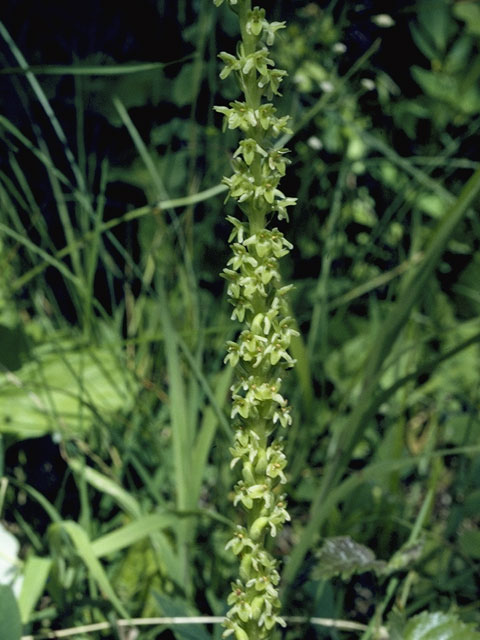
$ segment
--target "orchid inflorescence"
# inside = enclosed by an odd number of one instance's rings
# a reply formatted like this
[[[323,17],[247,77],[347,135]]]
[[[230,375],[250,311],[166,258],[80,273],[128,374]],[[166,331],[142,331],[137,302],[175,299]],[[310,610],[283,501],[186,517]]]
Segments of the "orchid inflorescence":
[[[274,537],[289,518],[285,497],[279,489],[287,481],[284,471],[286,463],[282,439],[274,436],[277,427],[287,428],[291,423],[290,406],[281,391],[283,371],[296,364],[289,352],[290,339],[298,334],[289,315],[286,295],[291,286],[282,286],[277,262],[293,248],[279,229],[271,226],[272,219],[288,220],[287,208],[295,204],[296,199],[285,196],[278,186],[288,164],[287,149],[274,147],[273,138],[289,132],[288,116],[278,117],[274,105],[261,99],[279,95],[279,86],[287,72],[276,69],[267,49],[274,41],[276,32],[285,26],[283,22],[267,22],[264,9],[251,7],[251,0],[226,0],[238,16],[242,39],[237,48],[237,56],[223,52],[218,55],[224,64],[221,79],[234,74],[245,100],[214,108],[224,116],[224,128],[238,129],[245,134],[233,156],[233,175],[222,180],[229,187],[228,197],[235,199],[245,218],[241,220],[228,216],[233,228],[229,239],[233,254],[222,274],[228,282],[227,294],[233,307],[232,318],[244,325],[235,341],[228,341],[225,361],[235,368],[236,376],[232,388],[232,417],[235,433],[231,467],[240,464],[242,477],[234,487],[234,505],[242,505],[246,513],[246,526],[239,526],[227,545],[240,560],[240,577],[232,585],[224,637],[234,634],[236,640],[264,640],[270,637],[276,624],[285,624],[279,614],[278,584],[280,579],[277,562],[266,548],[267,536]],[[217,7],[225,0],[214,0]]]

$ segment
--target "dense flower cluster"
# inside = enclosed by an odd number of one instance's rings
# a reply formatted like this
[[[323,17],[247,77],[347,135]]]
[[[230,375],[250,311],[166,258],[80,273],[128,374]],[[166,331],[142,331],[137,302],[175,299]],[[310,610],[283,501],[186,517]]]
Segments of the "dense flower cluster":
[[[278,186],[288,164],[286,148],[275,149],[272,140],[288,130],[288,117],[278,117],[273,103],[261,101],[264,95],[269,101],[277,91],[286,72],[275,69],[267,47],[273,43],[276,33],[285,23],[267,22],[263,8],[251,8],[251,0],[227,0],[238,16],[242,38],[236,56],[223,52],[219,56],[223,62],[222,79],[233,73],[246,100],[231,102],[228,107],[214,107],[224,118],[224,127],[241,130],[244,136],[233,156],[234,175],[223,180],[229,188],[229,197],[234,198],[245,216],[244,220],[228,217],[233,229],[229,239],[233,254],[222,274],[228,282],[228,296],[233,307],[232,318],[244,324],[237,340],[228,342],[225,361],[236,368],[236,376],[232,389],[232,418],[236,430],[234,445],[231,449],[233,467],[238,464],[241,468],[241,478],[234,487],[234,505],[242,505],[246,513],[246,526],[239,526],[227,546],[240,559],[240,575],[228,599],[230,605],[224,637],[234,634],[236,640],[266,640],[277,623],[285,624],[279,615],[278,583],[280,579],[276,561],[265,548],[266,536],[274,537],[288,518],[285,496],[279,490],[286,481],[285,472],[286,461],[281,438],[275,438],[274,432],[278,426],[286,428],[291,424],[290,407],[281,390],[283,372],[295,364],[289,351],[291,338],[296,334],[285,297],[291,287],[282,285],[277,262],[293,248],[278,228],[270,226],[273,219],[288,219],[287,208],[295,204],[297,199],[286,197]],[[218,7],[225,0],[213,0]]]

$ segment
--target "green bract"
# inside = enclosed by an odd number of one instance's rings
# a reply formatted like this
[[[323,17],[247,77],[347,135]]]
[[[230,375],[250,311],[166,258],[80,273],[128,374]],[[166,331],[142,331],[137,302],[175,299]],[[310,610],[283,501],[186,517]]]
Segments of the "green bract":
[[[279,616],[278,584],[280,579],[276,561],[265,547],[267,536],[274,537],[289,518],[285,496],[279,490],[286,481],[286,461],[281,438],[273,439],[277,427],[286,428],[291,424],[290,407],[281,390],[284,371],[295,364],[289,352],[290,341],[297,333],[289,316],[285,295],[291,287],[282,285],[277,262],[293,248],[278,228],[270,226],[274,218],[287,219],[287,208],[295,204],[296,199],[287,197],[278,186],[287,166],[286,149],[275,149],[272,140],[288,131],[288,116],[278,118],[274,105],[261,100],[279,94],[279,86],[286,72],[275,69],[268,50],[283,22],[267,23],[264,9],[251,7],[251,0],[229,0],[239,18],[242,40],[237,47],[237,55],[223,52],[218,55],[224,64],[221,79],[233,74],[244,95],[244,101],[237,100],[214,109],[224,116],[224,128],[239,129],[245,134],[233,156],[233,174],[223,180],[229,189],[227,198],[236,200],[243,214],[242,219],[227,217],[233,228],[229,240],[233,253],[222,275],[228,281],[227,292],[233,309],[231,318],[244,324],[236,340],[228,342],[225,360],[236,369],[236,378],[231,388],[232,402],[231,416],[236,430],[234,446],[230,449],[233,467],[240,466],[241,478],[235,486],[234,505],[242,506],[246,513],[245,526],[239,526],[227,546],[240,558],[240,577],[233,585],[228,601],[230,606],[224,636],[234,635],[237,640],[263,640],[270,638],[276,623],[285,624]],[[213,0],[218,7],[224,1]]]

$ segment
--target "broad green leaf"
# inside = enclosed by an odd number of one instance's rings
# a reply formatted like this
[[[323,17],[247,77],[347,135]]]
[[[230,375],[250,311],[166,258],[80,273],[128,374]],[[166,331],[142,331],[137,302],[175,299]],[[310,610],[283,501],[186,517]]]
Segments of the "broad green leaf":
[[[460,548],[464,554],[475,560],[480,560],[480,531],[477,529],[465,529],[459,536],[459,542]]]
[[[115,574],[114,584],[124,596],[128,593],[132,596],[138,589],[145,593],[142,601],[147,611],[151,613],[150,609],[152,596],[150,586],[167,578],[181,586],[182,582],[182,576],[179,570],[178,558],[169,541],[161,530],[168,528],[175,530],[179,518],[170,514],[151,514],[142,517],[99,538],[92,543],[93,552],[98,557],[102,557],[119,550],[129,547],[122,560],[120,573]],[[137,544],[148,536],[151,540],[145,540],[144,546]],[[159,561],[161,567],[166,570],[159,573]],[[146,573],[139,576],[138,570]]]
[[[27,623],[40,597],[43,594],[52,563],[51,558],[42,558],[35,555],[31,555],[27,559],[24,570],[24,577],[18,601],[22,623]]]
[[[163,615],[170,617],[182,617],[198,615],[198,612],[192,610],[185,601],[171,599],[166,596],[154,592],[154,595]],[[174,635],[177,640],[211,640],[211,636],[207,632],[204,625],[196,624],[176,624],[171,626]]]
[[[449,19],[449,7],[446,0],[421,0],[418,4],[418,20],[421,28],[429,40],[433,41],[437,55],[445,51],[452,28],[451,22]]]
[[[194,93],[196,85],[194,75],[195,65],[184,64],[181,69],[180,73],[177,76],[173,85],[173,98],[176,104],[180,107],[182,107],[192,102],[194,98]]]
[[[28,353],[28,342],[23,327],[19,324],[12,322],[11,326],[1,323],[0,326],[0,366],[11,371],[18,369],[26,358]],[[3,312],[1,301],[1,292],[0,295],[0,308]],[[0,244],[0,252],[3,250]],[[2,314],[3,320],[6,314]]]
[[[138,613],[142,617],[153,617],[158,615],[158,608],[153,594],[155,590],[162,592],[173,588],[173,584],[154,550],[153,546],[148,539],[135,544],[126,549],[119,562],[115,562],[115,569],[112,575],[112,583],[116,591],[121,597],[124,602],[134,601],[142,606]]]
[[[459,19],[465,22],[467,27],[467,31],[476,36],[480,36],[480,7],[477,0],[471,1],[456,2],[453,6],[453,14]]]
[[[413,66],[411,70],[414,79],[426,94],[433,98],[446,101],[448,102],[451,96],[449,93],[452,89],[451,83],[449,86],[447,76],[426,70],[418,66]]]
[[[432,42],[420,27],[416,24],[412,22],[411,27],[410,26],[413,39],[415,43],[421,52],[429,59],[434,59],[436,53]]]
[[[394,607],[388,616],[388,623],[387,627],[388,633],[388,640],[404,640],[403,635],[403,630],[406,622],[405,613],[401,611],[396,607]]]
[[[20,616],[16,600],[11,587],[4,585],[0,585],[0,638],[3,640],[20,640],[21,637],[22,627]]]
[[[79,349],[67,348],[63,351],[56,350],[49,352],[40,349],[33,355],[37,357],[13,373],[0,373],[0,433],[14,434],[21,438],[40,436],[54,431],[71,434],[85,432],[99,416],[108,415],[117,410],[130,406],[133,400],[133,383],[125,367],[120,366],[119,360],[112,351],[103,348],[91,349]]]
[[[468,65],[472,55],[472,47],[473,43],[471,37],[467,35],[463,35],[455,41],[449,50],[445,65],[445,69],[448,73],[462,77],[465,70],[465,66]],[[479,18],[480,16],[480,8],[479,10]]]
[[[387,573],[406,569],[420,558],[423,552],[425,544],[425,540],[421,539],[415,542],[404,544],[399,550],[395,552],[388,562],[386,570]]]
[[[341,536],[326,539],[323,545],[317,555],[317,566],[315,570],[315,577],[320,578],[330,578],[339,575],[344,579],[348,578],[352,575],[358,573],[363,573],[369,571],[380,573],[384,571],[387,565],[384,561],[377,560],[373,551],[367,547],[356,542],[348,536]]]
[[[453,613],[448,614],[440,612],[423,612],[408,621],[399,636],[398,621],[395,623],[397,627],[394,638],[402,638],[402,640],[480,640],[480,633],[476,631],[473,624],[465,624]]]

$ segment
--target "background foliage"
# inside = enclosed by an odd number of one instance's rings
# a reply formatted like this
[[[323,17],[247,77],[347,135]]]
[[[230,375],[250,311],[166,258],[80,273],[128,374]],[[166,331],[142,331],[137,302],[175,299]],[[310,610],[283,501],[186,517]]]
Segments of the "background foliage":
[[[200,1],[145,1],[132,6],[88,1],[68,7],[54,1],[38,4],[8,0],[2,5],[0,99],[0,514],[1,520],[0,611],[9,610],[5,639],[44,631],[132,617],[225,614],[228,585],[237,570],[224,546],[236,517],[229,498],[234,475],[229,469],[228,370],[223,370],[224,344],[234,333],[219,274],[226,262],[228,227],[220,178],[228,173],[234,133],[223,134],[212,106],[238,97],[234,84],[219,83],[217,52],[234,48],[236,23],[231,14]],[[296,287],[290,303],[302,337],[293,345],[298,364],[289,394],[296,413],[288,441],[291,524],[277,541],[275,552],[285,559],[283,600],[286,615],[342,619],[365,625],[354,631],[290,623],[286,638],[369,638],[377,624],[387,625],[391,638],[419,639],[427,610],[443,612],[428,622],[464,639],[479,625],[480,500],[479,461],[480,222],[474,205],[479,190],[480,12],[477,2],[429,0],[390,3],[388,16],[382,3],[290,2],[263,2],[270,19],[289,21],[273,51],[279,67],[289,71],[279,109],[293,117],[292,163],[283,186],[300,199],[286,233],[295,246],[283,276]],[[142,627],[141,638],[219,638],[218,627]],[[119,626],[96,636],[126,638]]]

